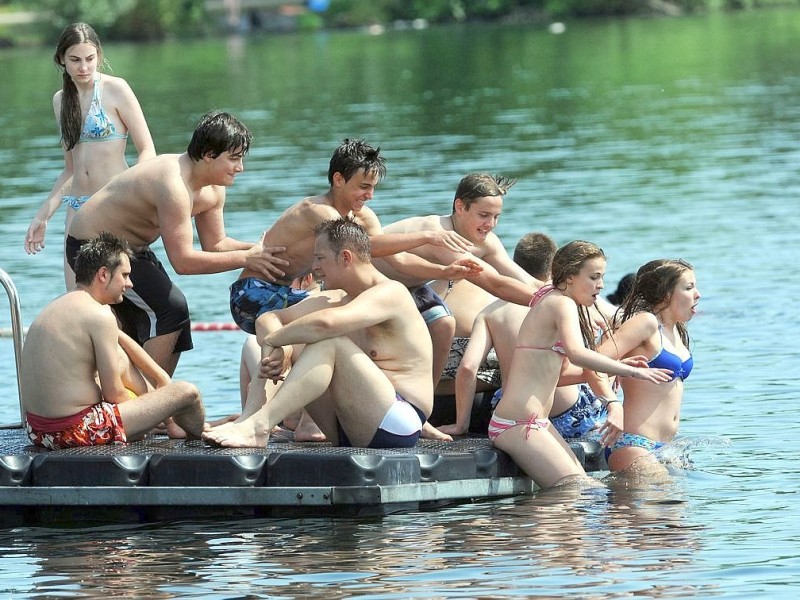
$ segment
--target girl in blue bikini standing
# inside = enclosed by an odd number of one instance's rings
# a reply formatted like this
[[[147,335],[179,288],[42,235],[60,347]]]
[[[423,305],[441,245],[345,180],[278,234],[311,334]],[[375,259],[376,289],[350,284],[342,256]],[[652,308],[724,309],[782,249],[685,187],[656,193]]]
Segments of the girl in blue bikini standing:
[[[684,384],[693,367],[686,324],[696,313],[700,296],[693,267],[684,261],[660,259],[644,264],[637,272],[633,289],[620,309],[619,323],[611,337],[602,342],[598,350],[608,356],[621,359],[634,355],[643,355],[649,358],[648,366],[667,369],[673,373],[670,383],[658,385],[624,377],[621,382],[624,398],[624,431],[618,440],[606,450],[610,471],[628,470],[635,464],[637,472],[643,469],[663,471],[664,467],[655,459],[652,452],[673,439],[678,429]]]
[[[73,23],[65,28],[60,36],[53,59],[62,72],[63,86],[53,97],[53,108],[60,128],[65,164],[50,193],[34,217],[26,233],[24,247],[28,254],[34,254],[44,249],[47,224],[62,202],[66,205],[66,232],[73,216],[83,203],[113,177],[128,168],[125,156],[127,139],[130,135],[136,148],[140,162],[156,155],[154,144],[139,102],[127,82],[121,78],[102,73],[98,69],[104,64],[102,47],[95,31],[87,23]],[[72,272],[64,264],[67,289],[74,288]]]

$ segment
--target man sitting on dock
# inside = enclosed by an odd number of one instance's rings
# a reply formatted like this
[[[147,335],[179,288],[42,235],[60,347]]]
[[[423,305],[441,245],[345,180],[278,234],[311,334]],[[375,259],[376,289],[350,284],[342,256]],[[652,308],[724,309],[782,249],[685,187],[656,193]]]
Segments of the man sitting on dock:
[[[285,309],[264,314],[256,320],[257,337],[262,348],[261,377],[275,381],[283,379],[293,344],[306,344],[275,396],[268,402],[263,401],[264,386],[251,386],[252,393],[239,421],[208,429],[202,438],[212,445],[231,447],[265,447],[272,428],[289,415],[305,407],[333,445],[381,448],[414,446],[433,406],[432,345],[423,319],[405,286],[384,276],[372,265],[368,232],[350,218],[340,218],[323,222],[317,229],[312,267],[315,277],[324,281],[325,291]]]
[[[172,382],[166,372],[135,342],[119,329],[114,315],[108,305],[121,302],[123,293],[130,288],[130,250],[125,242],[109,233],[103,233],[82,245],[75,258],[76,289],[56,298],[41,311],[29,328],[21,355],[20,386],[28,436],[33,444],[51,449],[109,444],[137,439],[170,416],[192,438],[199,438],[205,424],[204,408],[197,387],[185,382]]]

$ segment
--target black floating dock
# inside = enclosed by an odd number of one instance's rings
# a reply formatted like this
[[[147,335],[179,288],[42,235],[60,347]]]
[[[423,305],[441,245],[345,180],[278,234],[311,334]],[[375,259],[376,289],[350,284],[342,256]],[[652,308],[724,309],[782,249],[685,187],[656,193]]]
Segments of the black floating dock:
[[[0,428],[0,526],[57,522],[141,522],[210,516],[254,517],[280,517],[314,515],[359,516],[383,515],[401,511],[431,509],[450,504],[528,494],[538,489],[504,453],[493,448],[485,436],[461,438],[453,442],[420,441],[415,448],[380,450],[335,447],[325,443],[294,443],[289,432],[273,435],[266,449],[214,449],[198,441],[173,440],[155,435],[136,443],[49,451],[31,446],[20,427]],[[590,441],[573,441],[571,447],[588,472],[607,469],[598,443]]]

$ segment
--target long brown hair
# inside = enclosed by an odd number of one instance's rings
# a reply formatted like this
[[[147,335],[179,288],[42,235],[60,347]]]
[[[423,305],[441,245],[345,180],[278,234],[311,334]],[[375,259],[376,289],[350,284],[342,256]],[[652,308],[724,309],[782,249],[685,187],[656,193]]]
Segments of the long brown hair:
[[[552,284],[557,288],[563,290],[562,286],[570,276],[577,276],[586,262],[596,258],[606,259],[606,256],[601,248],[590,242],[578,240],[569,243],[558,249],[553,258],[552,265]],[[596,349],[594,330],[588,307],[577,305],[582,336],[587,347],[592,349]]]
[[[624,322],[637,313],[645,311],[655,313],[661,310],[668,304],[671,295],[680,278],[685,272],[694,270],[691,264],[681,259],[655,259],[641,266],[637,272],[632,289],[620,309],[621,313],[620,323]],[[689,345],[689,334],[685,323],[679,322],[675,325],[683,343],[688,349]]]
[[[70,24],[61,32],[53,58],[56,64],[62,71],[62,95],[60,119],[61,138],[65,149],[69,151],[78,143],[82,127],[82,114],[77,87],[67,71],[65,63],[65,55],[68,49],[76,44],[87,43],[97,48],[97,59],[98,71],[104,63],[102,48],[98,36],[91,26],[85,23],[78,22]]]

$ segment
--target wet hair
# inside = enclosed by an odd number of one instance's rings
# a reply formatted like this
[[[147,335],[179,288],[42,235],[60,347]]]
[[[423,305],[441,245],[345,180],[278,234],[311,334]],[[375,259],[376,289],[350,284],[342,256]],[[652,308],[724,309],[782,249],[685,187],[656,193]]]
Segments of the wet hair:
[[[533,232],[522,236],[516,244],[513,255],[514,262],[524,269],[530,275],[542,281],[549,280],[553,258],[558,248],[554,240],[544,233]]]
[[[557,288],[561,289],[569,277],[578,275],[587,261],[598,258],[606,259],[606,256],[601,248],[590,242],[577,240],[569,243],[558,249],[553,257],[552,268],[552,284]],[[596,348],[593,323],[587,307],[578,305],[578,311],[582,336],[587,347],[592,349]]]
[[[343,250],[349,250],[364,263],[371,263],[371,257],[370,241],[366,230],[351,217],[341,217],[336,219],[326,220],[315,227],[315,237],[323,236],[337,257]]]
[[[607,295],[607,299],[613,304],[619,306],[624,302],[632,288],[635,277],[635,273],[628,273],[621,278],[616,289],[613,293]]]
[[[122,265],[122,254],[131,257],[131,252],[127,242],[108,232],[102,232],[97,236],[87,241],[81,245],[76,255],[74,265],[76,283],[89,286],[100,269],[105,266],[112,274]]]
[[[188,157],[197,162],[207,155],[216,158],[226,152],[243,155],[248,153],[252,140],[252,134],[243,123],[230,113],[219,111],[211,111],[204,115],[196,127],[187,149]]]
[[[638,270],[635,277],[632,290],[620,308],[621,314],[620,323],[624,322],[637,313],[647,311],[655,314],[664,309],[668,304],[672,294],[682,275],[688,271],[694,271],[692,265],[681,259],[656,259],[641,266]],[[677,328],[680,336],[685,346],[689,347],[689,337],[686,325],[678,321]]]
[[[336,148],[330,160],[328,174],[328,181],[332,185],[334,173],[339,172],[347,182],[356,173],[362,168],[366,174],[377,173],[379,180],[386,176],[385,160],[380,154],[381,147],[374,148],[362,139],[351,140],[345,138],[340,145]]]
[[[78,90],[67,70],[65,63],[65,55],[69,48],[77,44],[86,43],[95,47],[97,51],[97,67],[98,71],[104,64],[103,53],[99,38],[93,28],[85,23],[77,22],[69,25],[63,30],[58,40],[56,49],[53,58],[55,63],[62,71],[62,95],[59,122],[61,133],[62,144],[67,151],[71,150],[79,142],[82,127],[83,115],[80,105]]]
[[[466,176],[461,179],[455,193],[452,209],[455,213],[455,203],[459,198],[464,204],[466,209],[469,210],[470,206],[476,201],[481,198],[489,196],[505,196],[510,188],[516,183],[515,179],[483,173],[474,173]]]

